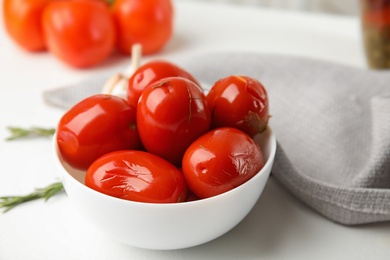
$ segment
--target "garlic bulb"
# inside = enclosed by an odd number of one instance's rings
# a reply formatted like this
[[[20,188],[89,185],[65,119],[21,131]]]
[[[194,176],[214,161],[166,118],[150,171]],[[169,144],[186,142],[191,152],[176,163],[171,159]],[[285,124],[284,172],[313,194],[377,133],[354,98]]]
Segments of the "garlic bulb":
[[[135,71],[139,68],[141,61],[142,52],[142,48],[140,44],[135,44],[132,46],[131,63],[123,72],[115,74],[107,80],[103,87],[101,92],[104,94],[110,94],[118,96],[122,98],[126,98],[127,92],[126,94],[129,79]]]

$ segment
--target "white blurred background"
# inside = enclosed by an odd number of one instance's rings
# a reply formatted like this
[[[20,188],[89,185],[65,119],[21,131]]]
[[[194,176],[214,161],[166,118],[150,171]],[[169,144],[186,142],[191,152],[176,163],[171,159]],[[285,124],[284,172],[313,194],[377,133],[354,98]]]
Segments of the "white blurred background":
[[[225,2],[235,4],[243,4],[255,6],[261,6],[275,8],[294,10],[316,12],[320,12],[337,14],[350,15],[357,15],[359,12],[359,0],[197,0],[200,1],[206,1]]]

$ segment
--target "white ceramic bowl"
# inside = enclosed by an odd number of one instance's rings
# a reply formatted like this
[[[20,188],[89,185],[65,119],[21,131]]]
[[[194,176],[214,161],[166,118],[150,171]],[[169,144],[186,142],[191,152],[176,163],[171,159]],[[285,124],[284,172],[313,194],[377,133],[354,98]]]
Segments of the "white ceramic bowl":
[[[238,224],[251,210],[260,196],[269,177],[274,160],[276,149],[276,140],[270,128],[255,139],[261,146],[266,162],[265,166],[251,179],[239,187],[220,195],[211,198],[175,204],[158,204],[134,202],[116,198],[100,193],[85,186],[83,180],[85,173],[71,168],[58,158],[58,148],[54,140],[55,155],[59,173],[65,189],[68,196],[85,216],[103,232],[115,239],[129,245],[142,248],[163,250],[187,248],[208,242],[226,233]]]

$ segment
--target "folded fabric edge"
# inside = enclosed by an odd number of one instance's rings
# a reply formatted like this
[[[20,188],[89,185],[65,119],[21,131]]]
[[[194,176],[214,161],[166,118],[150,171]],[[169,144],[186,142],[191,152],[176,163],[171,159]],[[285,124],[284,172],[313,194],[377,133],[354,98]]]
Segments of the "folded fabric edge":
[[[390,190],[365,188],[341,187],[320,181],[301,174],[294,167],[279,143],[278,144],[274,166],[272,172],[273,176],[294,195],[299,199],[322,215],[335,222],[345,225],[355,225],[372,223],[390,221],[390,207],[382,207],[390,203]],[[371,202],[379,200],[384,203],[373,203]]]

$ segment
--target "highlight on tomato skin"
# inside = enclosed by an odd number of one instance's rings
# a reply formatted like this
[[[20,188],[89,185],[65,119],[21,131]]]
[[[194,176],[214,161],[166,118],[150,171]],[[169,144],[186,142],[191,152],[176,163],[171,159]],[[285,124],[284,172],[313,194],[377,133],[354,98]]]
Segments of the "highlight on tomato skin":
[[[137,125],[142,143],[146,151],[157,155],[169,161],[175,165],[180,166],[183,154],[190,144],[200,136],[210,130],[211,122],[211,113],[205,96],[202,90],[193,82],[187,79],[180,77],[169,77],[158,81],[150,85],[145,89],[140,97],[137,107]]]
[[[139,202],[154,203],[175,203],[182,202],[186,200],[187,187],[183,175],[180,170],[170,163],[163,159],[155,155],[143,151],[127,150],[123,150],[106,154],[96,160],[89,168],[85,177],[85,185],[97,191],[113,197]]]
[[[190,145],[183,156],[182,169],[185,178],[189,189],[200,198],[206,198],[218,195],[233,189],[243,184],[257,174],[262,168],[265,162],[259,146],[255,141],[242,131],[235,128],[227,127],[222,127],[210,131],[200,137]]]
[[[60,120],[56,132],[56,138],[61,158],[69,165],[77,169],[86,170],[93,161],[105,154],[116,150],[131,149],[138,149],[141,145],[138,132],[136,125],[136,109],[128,104],[126,100],[116,96],[101,94],[96,94],[81,101],[66,112]]]
[[[267,128],[269,117],[269,103],[267,91],[263,85],[256,79],[246,76],[236,75],[232,75],[216,81],[207,95],[208,102],[212,111],[212,128],[225,127],[234,127],[243,131],[252,137],[259,133],[263,132]]]
[[[130,78],[128,83],[127,92],[127,100],[131,105],[136,106],[138,102],[140,96],[145,88],[149,85],[155,82],[164,78],[171,77],[181,77],[186,78],[192,81],[200,87],[199,82],[188,72],[184,69],[173,63],[163,60],[153,60],[144,64],[137,69]]]

